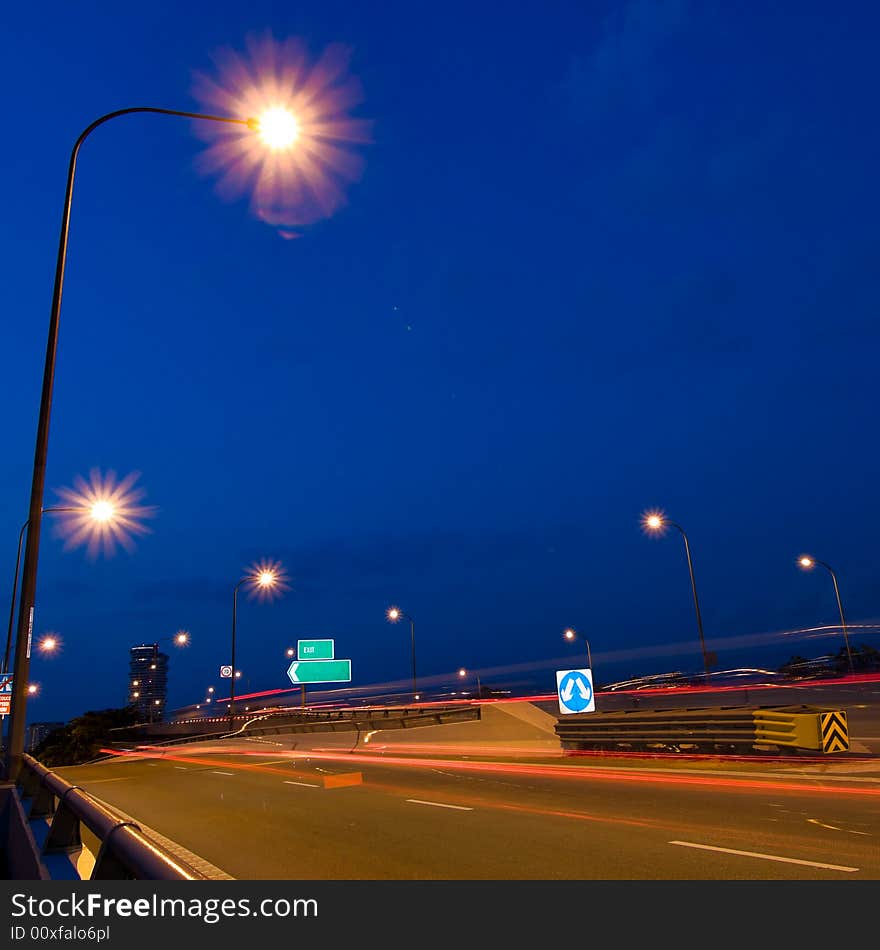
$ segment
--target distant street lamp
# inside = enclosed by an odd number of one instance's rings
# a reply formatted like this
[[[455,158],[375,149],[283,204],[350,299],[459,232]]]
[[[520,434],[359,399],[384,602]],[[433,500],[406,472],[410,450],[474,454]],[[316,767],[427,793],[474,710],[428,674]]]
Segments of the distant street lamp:
[[[53,655],[59,648],[60,642],[58,636],[51,634],[47,634],[38,642],[37,647],[40,652],[47,655]]]
[[[478,698],[482,698],[482,691],[479,674],[476,671],[474,674],[476,681],[477,686]],[[458,670],[458,674],[463,680],[467,675],[468,672],[464,667]]]
[[[577,639],[582,639],[586,646],[588,663],[588,668],[592,670],[592,664],[590,646],[589,642],[586,637],[578,637],[577,633],[571,628],[566,628],[563,633],[563,637],[568,641],[573,641]]]
[[[19,534],[11,598],[7,635],[4,655],[3,666],[1,672],[7,672],[9,668],[9,662],[12,638],[12,633],[17,596],[20,565],[24,534],[30,523],[30,518],[22,524]],[[51,513],[70,512],[82,510],[74,507],[65,506],[61,507],[50,507],[41,509],[43,513]],[[100,520],[92,509],[91,515],[96,521]]]
[[[654,534],[661,534],[668,527],[673,527],[679,531],[684,541],[685,550],[692,589],[694,604],[705,673],[708,679],[711,665],[709,655],[706,649],[701,615],[694,574],[693,565],[688,538],[683,528],[678,524],[672,521],[660,512],[649,512],[642,518],[642,523],[645,530]]]
[[[238,590],[245,584],[259,595],[266,597],[270,596],[273,591],[286,588],[286,579],[280,564],[267,562],[251,567],[248,571],[236,584],[233,589],[232,624],[231,649],[230,665],[235,670],[234,675],[230,680],[229,724],[231,732],[234,727],[235,703],[235,680],[241,677],[241,671],[235,669],[237,601]]]
[[[847,626],[837,578],[835,573],[831,566],[824,562],[807,555],[802,555],[798,560],[798,565],[805,570],[812,570],[815,565],[820,565],[828,571],[832,579],[841,622],[841,627],[845,643],[850,674],[854,675],[854,665],[849,640]]]
[[[105,114],[86,127],[74,143],[70,156],[57,255],[39,412],[29,507],[27,541],[22,572],[22,583],[15,652],[13,690],[6,760],[6,779],[14,781],[18,776],[24,748],[28,673],[30,657],[30,637],[33,625],[42,512],[48,449],[49,426],[53,394],[61,305],[68,246],[68,239],[75,173],[80,148],[92,131],[112,119],[135,113],[146,113],[242,126],[258,133],[263,133],[259,119],[221,116],[152,107],[130,107]],[[270,123],[273,128],[278,125],[277,116],[273,115]],[[282,146],[265,143],[270,149]]]
[[[416,667],[415,641],[414,632],[414,621],[412,617],[404,612],[396,606],[391,606],[386,612],[386,617],[390,622],[395,623],[404,618],[409,620],[411,629],[411,647],[412,669],[412,687],[413,697],[416,702],[420,698],[417,690]]]

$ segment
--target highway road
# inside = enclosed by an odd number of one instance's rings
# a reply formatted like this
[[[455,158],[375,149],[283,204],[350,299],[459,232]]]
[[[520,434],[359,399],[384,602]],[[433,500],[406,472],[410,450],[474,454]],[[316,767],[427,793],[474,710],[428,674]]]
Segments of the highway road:
[[[149,757],[132,757],[58,770],[65,778],[237,878],[273,880],[384,879],[670,880],[675,879],[880,879],[880,761],[867,758],[823,762],[692,760],[665,762],[607,756],[515,759],[501,751],[490,761],[464,746],[453,756],[454,739],[439,743],[437,730],[462,729],[444,726],[407,731],[425,734],[425,744],[353,755],[319,734],[298,745],[238,742],[228,747],[196,743]]]

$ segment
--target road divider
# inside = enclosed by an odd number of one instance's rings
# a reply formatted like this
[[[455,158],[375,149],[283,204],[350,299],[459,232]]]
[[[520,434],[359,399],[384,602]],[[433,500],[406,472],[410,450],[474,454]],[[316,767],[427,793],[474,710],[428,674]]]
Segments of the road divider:
[[[806,752],[828,754],[849,751],[849,745],[846,710],[801,706],[715,707],[570,714],[560,718],[555,728],[564,750],[571,752],[615,748],[635,751],[688,752],[719,754],[741,754],[757,751]]]

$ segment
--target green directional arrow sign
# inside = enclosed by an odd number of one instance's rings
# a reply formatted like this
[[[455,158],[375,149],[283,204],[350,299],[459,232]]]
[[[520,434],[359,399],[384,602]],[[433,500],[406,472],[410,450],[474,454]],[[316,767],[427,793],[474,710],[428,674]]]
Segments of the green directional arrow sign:
[[[335,659],[333,660],[296,660],[292,662],[288,670],[289,678],[294,685],[313,683],[351,682],[351,661],[347,659]]]
[[[330,639],[316,639],[312,640],[297,640],[297,659],[301,661],[304,660],[326,660],[334,658],[334,640]]]

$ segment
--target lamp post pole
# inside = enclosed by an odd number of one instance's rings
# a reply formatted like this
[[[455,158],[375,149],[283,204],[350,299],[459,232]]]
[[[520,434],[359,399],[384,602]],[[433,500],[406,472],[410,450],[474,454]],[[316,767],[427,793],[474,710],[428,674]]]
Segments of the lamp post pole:
[[[30,521],[24,521],[19,534],[11,599],[7,635],[2,672],[7,672],[8,670],[11,647],[15,607],[17,598],[18,583],[23,539],[24,534]],[[42,508],[43,513],[65,512],[78,511],[76,507],[58,507]]]
[[[799,560],[801,567],[808,569],[816,563],[826,569],[832,578],[833,585],[841,623],[841,627],[844,639],[850,674],[854,675],[854,664],[849,639],[847,625],[843,606],[836,574],[830,565],[823,561],[807,556],[803,556]]]
[[[236,678],[235,655],[236,633],[237,601],[237,595],[239,588],[250,578],[244,577],[234,586],[233,593],[232,624],[231,633],[231,664],[232,672],[230,690],[229,727],[230,732],[234,731],[235,699],[235,682]]]
[[[135,113],[149,113],[252,126],[249,120],[149,107],[132,107],[105,114],[86,127],[75,142],[70,157],[61,222],[40,403],[29,509],[27,539],[22,574],[22,586],[16,639],[13,687],[5,776],[12,781],[17,777],[24,748],[28,674],[31,649],[42,511],[48,448],[49,425],[53,391],[60,313],[67,252],[70,217],[76,165],[81,145],[94,129],[114,118]]]
[[[579,636],[584,642],[586,648],[588,663],[588,667],[591,671],[592,669],[591,651],[589,641],[585,636]],[[579,635],[571,628],[567,628],[564,632],[563,635],[566,640],[572,641],[578,638]]]
[[[657,513],[653,513],[643,517],[643,526],[649,531],[657,533],[667,526],[675,527],[683,538],[691,585],[705,674],[708,682],[710,671],[710,659],[706,648],[701,614],[688,536],[682,527],[669,519],[664,515]]]

